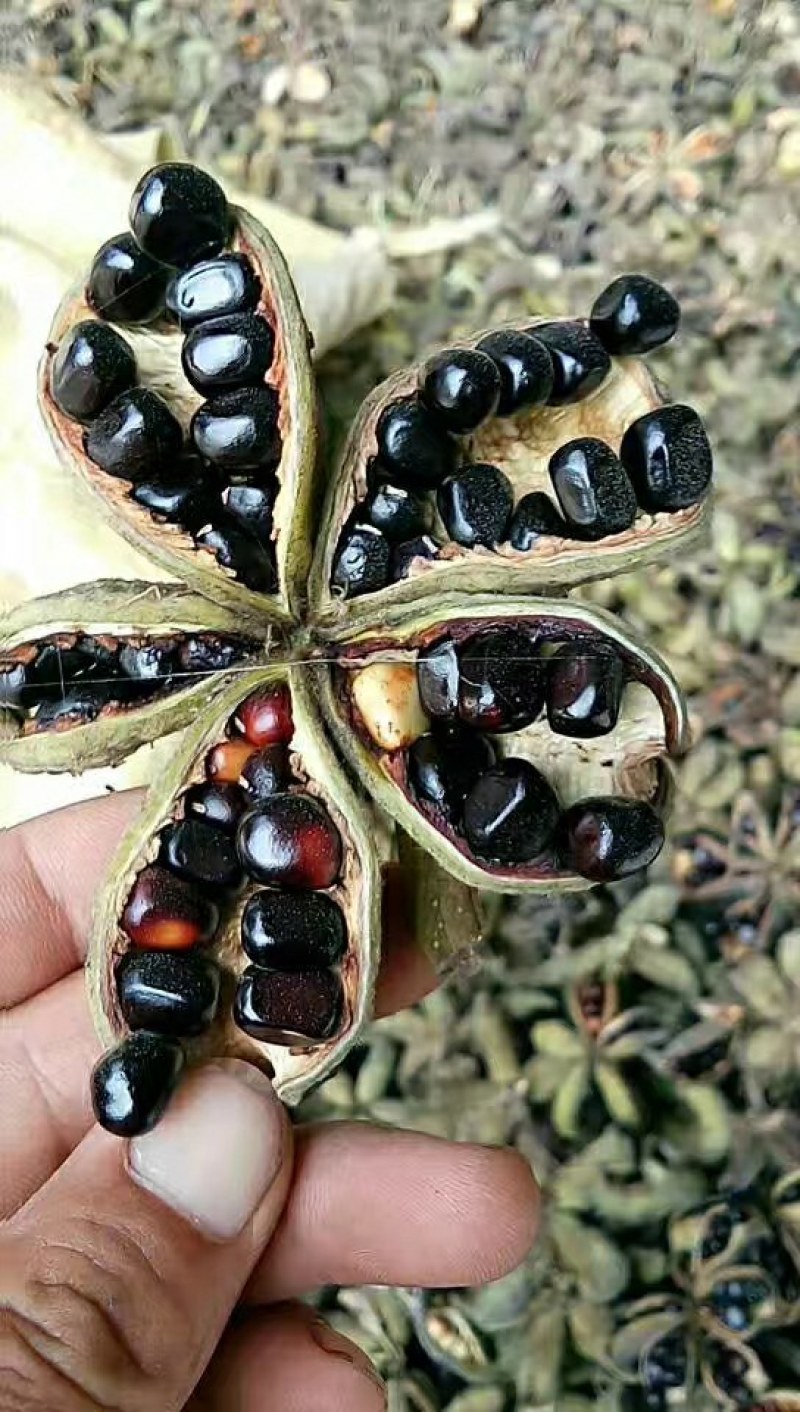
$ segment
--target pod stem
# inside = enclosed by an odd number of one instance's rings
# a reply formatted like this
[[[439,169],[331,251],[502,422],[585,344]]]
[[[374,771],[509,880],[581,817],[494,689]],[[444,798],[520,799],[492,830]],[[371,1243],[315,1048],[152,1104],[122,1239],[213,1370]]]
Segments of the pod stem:
[[[403,882],[409,902],[409,911],[416,940],[440,977],[474,974],[480,968],[482,948],[489,929],[490,908],[494,899],[454,877],[442,868],[403,831],[397,830],[397,854]]]

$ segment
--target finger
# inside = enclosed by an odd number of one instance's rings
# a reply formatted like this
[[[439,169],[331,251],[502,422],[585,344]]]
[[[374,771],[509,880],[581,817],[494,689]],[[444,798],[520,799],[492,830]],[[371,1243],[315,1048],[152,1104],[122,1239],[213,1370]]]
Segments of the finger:
[[[194,1073],[182,1084],[157,1128],[126,1145],[95,1127],[58,1172],[0,1232],[0,1356],[4,1391],[26,1405],[57,1408],[112,1407],[118,1412],[177,1412],[193,1391],[218,1342],[249,1273],[273,1232],[288,1191],[291,1168],[291,1129],[268,1081],[249,1066],[230,1061]]]
[[[96,891],[102,883],[120,838],[141,808],[143,793],[136,789],[73,805],[15,827],[0,835],[0,1010],[22,1003],[72,972],[83,961]],[[415,948],[401,883],[395,870],[390,870],[384,902],[386,969],[380,980],[375,1010],[382,1015],[422,997],[435,984],[436,976],[428,960]]]
[[[271,1412],[373,1412],[382,1412],[386,1405],[384,1387],[365,1355],[349,1340],[339,1335],[309,1309],[289,1305],[251,1314],[224,1336],[222,1344],[187,1412]]]

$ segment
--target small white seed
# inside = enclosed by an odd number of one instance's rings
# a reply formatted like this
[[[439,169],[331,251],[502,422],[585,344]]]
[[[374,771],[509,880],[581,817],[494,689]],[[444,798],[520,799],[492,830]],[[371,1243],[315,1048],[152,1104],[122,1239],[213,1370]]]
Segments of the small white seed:
[[[375,744],[388,752],[406,748],[429,729],[429,719],[423,709],[418,691],[416,670],[413,665],[389,662],[373,664],[359,671],[352,680],[352,696],[365,726]]]

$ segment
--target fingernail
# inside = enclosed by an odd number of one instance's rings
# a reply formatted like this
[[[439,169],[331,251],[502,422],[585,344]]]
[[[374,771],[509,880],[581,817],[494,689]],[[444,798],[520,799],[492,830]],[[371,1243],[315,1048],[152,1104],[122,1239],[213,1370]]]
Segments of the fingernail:
[[[309,1326],[309,1333],[315,1344],[327,1354],[344,1360],[363,1376],[367,1377],[374,1387],[379,1390],[386,1406],[387,1393],[385,1384],[365,1353],[349,1339],[339,1333],[320,1317],[315,1317]]]
[[[279,1171],[283,1160],[286,1128],[283,1112],[268,1079],[252,1066],[235,1059],[210,1065],[186,1077],[156,1128],[129,1142],[128,1168],[131,1179],[214,1239],[230,1240],[240,1233],[252,1218]]]

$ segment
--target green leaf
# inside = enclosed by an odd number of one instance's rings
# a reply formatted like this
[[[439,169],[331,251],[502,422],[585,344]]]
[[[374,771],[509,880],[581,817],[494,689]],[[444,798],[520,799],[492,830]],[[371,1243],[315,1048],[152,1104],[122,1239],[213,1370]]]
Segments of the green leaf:
[[[786,1005],[787,997],[786,985],[776,965],[768,956],[754,955],[745,960],[731,972],[731,980],[734,987],[746,1002],[749,1010],[768,1023],[773,1024]]]
[[[745,1037],[742,1046],[742,1057],[744,1065],[760,1075],[762,1081],[782,1078],[792,1071],[794,1056],[794,1037],[782,1027],[771,1027],[764,1025],[759,1027]]]
[[[695,997],[699,990],[698,978],[689,962],[681,953],[671,948],[651,945],[640,941],[633,948],[630,959],[631,968],[646,980],[655,985],[678,993],[689,998]]]
[[[591,1079],[591,1069],[588,1062],[575,1065],[563,1082],[557,1092],[551,1108],[551,1119],[554,1127],[559,1134],[570,1141],[578,1140],[581,1136],[579,1119],[582,1105],[588,1093]]]
[[[641,1117],[634,1092],[615,1065],[601,1062],[596,1063],[594,1077],[611,1117],[624,1129],[634,1130],[640,1126]]]
[[[547,1297],[537,1302],[531,1312],[528,1328],[527,1347],[524,1362],[524,1382],[526,1390],[536,1404],[547,1404],[557,1398],[561,1388],[561,1373],[566,1331],[564,1313],[560,1304],[548,1293]]]
[[[671,922],[677,910],[680,900],[680,889],[673,884],[659,883],[646,887],[629,902],[622,913],[621,922],[627,929],[630,924],[640,925],[650,923],[665,926]]]
[[[573,1068],[573,1061],[555,1058],[549,1055],[537,1055],[526,1065],[526,1074],[531,1100],[535,1103],[550,1102],[571,1073]]]
[[[577,1349],[587,1360],[602,1364],[608,1356],[614,1325],[613,1314],[607,1305],[580,1301],[571,1303],[569,1310],[569,1325],[572,1339]]]
[[[531,1042],[534,1049],[540,1053],[563,1059],[574,1059],[582,1057],[584,1053],[584,1046],[582,1040],[570,1026],[560,1019],[547,1019],[538,1022],[531,1028]]]
[[[676,1088],[680,1110],[664,1124],[664,1135],[676,1150],[703,1165],[715,1164],[725,1156],[730,1146],[731,1133],[730,1116],[725,1100],[717,1090],[709,1085],[684,1080]]]
[[[780,939],[777,946],[777,958],[779,967],[788,980],[794,985],[800,987],[800,928],[785,933]]]
[[[629,1265],[623,1251],[599,1230],[588,1226],[566,1213],[557,1212],[552,1216],[551,1227],[552,1238],[562,1264],[575,1277],[583,1298],[593,1303],[605,1303],[618,1297],[626,1287],[629,1277]]]

